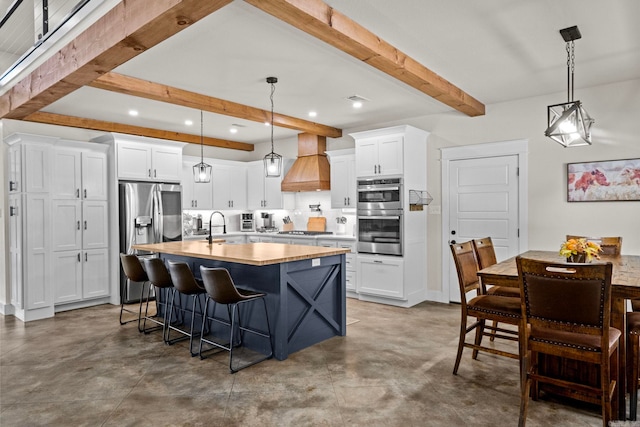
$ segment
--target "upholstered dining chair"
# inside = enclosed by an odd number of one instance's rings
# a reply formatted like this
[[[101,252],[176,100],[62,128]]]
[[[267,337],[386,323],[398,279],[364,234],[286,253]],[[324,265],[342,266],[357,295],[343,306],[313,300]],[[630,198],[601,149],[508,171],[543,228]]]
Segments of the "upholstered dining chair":
[[[611,283],[612,263],[575,264],[553,263],[517,257],[516,261],[522,295],[522,324],[521,329],[525,330],[523,344],[524,365],[519,426],[525,426],[530,393],[535,401],[539,396],[540,385],[551,387],[555,393],[601,405],[603,426],[607,427],[617,400],[618,386],[617,378],[619,357],[620,330],[610,327],[611,305]],[[574,382],[573,378],[559,378],[540,370],[538,362],[541,355],[555,356],[599,365],[599,386]]]
[[[574,239],[579,239],[584,238],[590,241],[597,242],[601,247],[603,254],[610,255],[621,255],[622,237],[591,237],[585,236],[567,235],[566,238],[567,240]]]
[[[479,269],[484,269],[497,263],[497,259],[491,236],[479,239],[473,239],[472,242],[476,257],[478,261]],[[494,286],[489,283],[481,283],[485,287],[487,295],[496,295],[516,298],[520,299],[520,292],[519,288],[500,286]],[[495,331],[492,331],[490,340],[494,342],[495,336]],[[498,326],[498,322],[494,320],[493,324],[494,328]]]
[[[452,244],[450,246],[457,271],[461,301],[461,318],[458,348],[453,374],[457,374],[464,347],[473,349],[472,358],[476,359],[479,351],[486,352],[516,359],[520,359],[520,352],[510,352],[492,347],[482,346],[482,336],[491,336],[491,332],[496,332],[494,337],[514,341],[519,341],[521,316],[520,299],[494,295],[487,295],[477,276],[478,265],[472,242]],[[518,329],[517,331],[486,325],[487,320],[515,325]],[[475,331],[475,337],[473,342],[468,342],[466,338],[471,331]],[[467,294],[473,291],[477,292],[475,297],[468,299]],[[469,317],[476,319],[473,323],[467,325]],[[486,333],[485,329],[491,331]]]

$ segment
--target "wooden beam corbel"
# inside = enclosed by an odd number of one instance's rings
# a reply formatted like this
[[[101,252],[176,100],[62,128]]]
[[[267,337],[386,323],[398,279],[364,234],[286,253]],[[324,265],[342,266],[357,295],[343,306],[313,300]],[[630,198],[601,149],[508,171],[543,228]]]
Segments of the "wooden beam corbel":
[[[320,0],[245,0],[246,2],[287,23],[370,65],[449,106],[472,117],[486,114],[484,104],[385,41],[373,33]]]

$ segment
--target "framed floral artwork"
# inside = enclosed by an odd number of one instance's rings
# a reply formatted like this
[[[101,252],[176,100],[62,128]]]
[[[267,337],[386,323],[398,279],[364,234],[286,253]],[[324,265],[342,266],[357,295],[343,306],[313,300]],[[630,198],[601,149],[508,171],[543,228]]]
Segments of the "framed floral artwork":
[[[640,201],[640,159],[624,159],[618,160],[603,161],[580,163],[567,163],[567,202],[614,201]]]

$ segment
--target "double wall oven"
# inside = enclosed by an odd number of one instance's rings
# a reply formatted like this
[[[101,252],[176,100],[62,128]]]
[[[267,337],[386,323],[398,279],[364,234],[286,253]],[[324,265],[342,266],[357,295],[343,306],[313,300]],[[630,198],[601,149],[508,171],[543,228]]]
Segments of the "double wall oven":
[[[403,256],[403,197],[402,178],[373,178],[358,180],[358,199],[357,206],[358,212],[358,252],[366,253]]]

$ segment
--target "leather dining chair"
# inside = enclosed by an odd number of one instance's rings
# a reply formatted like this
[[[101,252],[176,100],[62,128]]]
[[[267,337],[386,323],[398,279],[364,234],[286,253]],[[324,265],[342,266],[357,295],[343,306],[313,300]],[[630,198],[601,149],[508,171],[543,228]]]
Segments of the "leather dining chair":
[[[477,275],[478,265],[472,242],[452,244],[450,246],[457,271],[461,300],[461,318],[458,348],[453,374],[457,374],[464,347],[473,349],[472,358],[476,359],[479,351],[486,352],[516,359],[520,359],[520,352],[510,352],[492,347],[482,346],[482,336],[491,336],[495,331],[495,337],[512,341],[519,341],[521,316],[520,299],[494,295],[487,295],[484,288]],[[486,321],[493,321],[515,325],[518,329],[517,331],[486,325]],[[475,331],[475,337],[473,342],[469,342],[465,339],[469,333]],[[469,300],[467,294],[473,291],[477,294]],[[476,319],[473,323],[467,325],[469,317]],[[491,331],[486,333],[485,329]]]
[[[120,256],[122,268],[128,280],[142,283],[139,307],[138,315],[136,319],[134,319],[123,321],[123,312],[135,313],[124,307],[123,291],[121,288],[121,307],[119,320],[121,325],[136,321],[138,322],[138,331],[143,332],[141,325],[143,300],[145,286],[149,286],[149,278],[138,257],[135,255],[121,253]]]
[[[537,401],[541,386],[553,393],[601,405],[603,427],[607,427],[617,402],[618,385],[619,342],[622,332],[610,326],[611,308],[611,283],[612,263],[574,264],[554,263],[516,257],[522,300],[523,328],[525,333],[523,344],[524,363],[519,426],[525,426],[530,393],[533,399]],[[599,365],[599,385],[585,384],[572,377],[558,378],[555,374],[541,370],[539,362],[542,355],[562,358]]]

